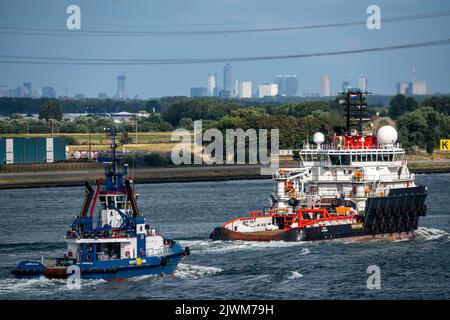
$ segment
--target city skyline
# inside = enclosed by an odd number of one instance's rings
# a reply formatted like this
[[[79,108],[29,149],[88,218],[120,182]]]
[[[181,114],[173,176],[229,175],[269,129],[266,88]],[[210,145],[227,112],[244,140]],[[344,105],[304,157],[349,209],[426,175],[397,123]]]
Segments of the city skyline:
[[[394,45],[447,38],[450,22],[447,16],[418,20],[383,23],[381,30],[369,30],[364,25],[335,28],[320,28],[308,30],[195,35],[154,35],[147,37],[133,35],[125,37],[99,36],[77,36],[65,29],[66,7],[71,2],[43,0],[38,3],[19,1],[3,1],[0,5],[0,16],[5,27],[28,28],[30,32],[1,33],[0,40],[3,44],[0,55],[48,57],[107,58],[115,59],[150,58],[154,59],[237,57],[340,51]],[[152,1],[135,1],[131,3],[115,0],[102,4],[81,0],[77,2],[82,12],[82,30],[128,30],[153,32],[179,30],[186,32],[193,30],[205,31],[260,28],[265,29],[306,25],[329,24],[352,21],[366,21],[368,1],[349,0],[346,7],[330,0],[302,3],[290,0],[271,1],[267,0],[242,2],[236,0],[187,3],[177,0],[170,4],[160,3],[156,6]],[[427,93],[450,93],[450,75],[441,71],[450,67],[447,57],[450,53],[449,45],[384,52],[377,52],[286,60],[233,62],[233,77],[257,84],[269,81],[276,75],[296,74],[299,85],[299,95],[321,92],[319,77],[326,73],[332,78],[330,92],[337,92],[344,81],[357,85],[359,76],[363,74],[369,79],[370,92],[381,94],[396,94],[396,83],[402,80],[410,82],[412,66],[416,67],[417,77],[426,82]],[[172,95],[188,95],[193,84],[204,86],[204,75],[221,73],[224,63],[134,66],[130,65],[100,66],[0,63],[0,85],[13,89],[25,82],[32,82],[33,88],[53,87],[59,95],[97,97],[100,92],[112,98],[117,92],[116,76],[123,74],[127,77],[127,93],[129,97],[155,98]],[[379,0],[382,19],[449,10],[449,5],[436,1],[400,0],[394,6],[389,0]],[[39,28],[58,29],[64,31],[51,37],[31,32]],[[342,32],[353,41],[342,41]],[[230,88],[236,89],[232,79]]]

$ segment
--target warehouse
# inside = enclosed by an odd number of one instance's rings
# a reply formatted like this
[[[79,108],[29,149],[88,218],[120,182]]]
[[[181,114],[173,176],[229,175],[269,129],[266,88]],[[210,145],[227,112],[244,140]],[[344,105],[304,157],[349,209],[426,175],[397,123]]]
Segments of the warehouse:
[[[52,163],[58,161],[62,161],[66,160],[66,142],[64,138],[0,138],[0,164],[20,164],[43,163]]]

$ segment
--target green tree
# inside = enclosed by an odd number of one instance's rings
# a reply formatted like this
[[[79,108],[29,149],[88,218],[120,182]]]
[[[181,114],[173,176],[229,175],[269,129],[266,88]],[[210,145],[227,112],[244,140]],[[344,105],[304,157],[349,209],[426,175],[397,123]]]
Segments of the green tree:
[[[188,117],[186,117],[181,119],[180,120],[178,126],[179,128],[183,128],[187,130],[193,130],[194,128],[194,123],[192,119]]]
[[[396,96],[392,97],[389,103],[390,108],[388,112],[389,116],[393,119],[397,119],[406,112],[406,98],[405,96],[401,94],[397,94]]]
[[[62,120],[63,116],[62,109],[58,100],[49,100],[41,105],[39,113],[39,119],[44,119],[47,121],[50,119],[54,119],[59,121]]]
[[[397,127],[399,132],[400,141],[405,148],[409,149],[415,146],[425,150],[430,156],[438,145],[440,137],[447,134],[449,117],[443,117],[431,107],[422,107],[414,111],[401,116],[397,123]]]
[[[390,107],[388,112],[389,116],[393,119],[397,119],[401,116],[407,112],[411,112],[416,110],[418,108],[418,104],[416,100],[412,97],[407,97],[401,94],[397,94],[396,96],[392,97],[389,103]]]

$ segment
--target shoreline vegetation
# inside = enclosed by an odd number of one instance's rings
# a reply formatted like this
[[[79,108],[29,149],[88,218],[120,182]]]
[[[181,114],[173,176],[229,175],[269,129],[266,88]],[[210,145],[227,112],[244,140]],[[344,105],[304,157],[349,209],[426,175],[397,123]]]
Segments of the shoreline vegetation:
[[[135,183],[176,183],[191,182],[214,181],[249,180],[256,179],[270,179],[270,176],[264,176],[260,174],[261,165],[227,165],[199,166],[174,166],[161,168],[149,167],[142,167],[136,168],[130,172],[130,176],[133,178]],[[102,176],[103,168],[100,164],[91,162],[69,168],[61,168],[55,167],[50,170],[40,170],[16,172],[4,172],[0,173],[0,189],[39,188],[74,186],[81,186],[88,180],[93,186],[96,178]],[[411,172],[417,174],[446,173],[450,173],[450,159],[443,159],[439,160],[408,160],[408,166]],[[285,166],[292,167],[298,165],[298,161],[280,161],[280,168]]]
[[[178,142],[172,141],[171,136],[175,129],[193,130],[194,121],[202,119],[203,129],[216,129],[223,133],[228,129],[257,130],[279,129],[279,148],[283,150],[298,150],[316,132],[322,132],[329,141],[333,132],[343,132],[345,123],[342,114],[342,107],[337,96],[322,99],[302,98],[289,98],[237,100],[209,98],[166,97],[155,100],[124,101],[92,99],[74,100],[0,98],[1,115],[0,120],[0,138],[63,137],[68,145],[68,158],[75,158],[74,153],[103,152],[109,150],[109,139],[104,132],[104,128],[115,126],[121,131],[120,146],[127,155],[124,160],[132,168],[136,183],[150,183],[271,178],[260,174],[260,165],[172,166],[167,156]],[[398,132],[399,142],[406,151],[410,170],[415,173],[433,173],[450,172],[450,152],[438,151],[440,139],[450,138],[450,96],[406,96],[400,95],[379,98],[369,95],[367,113],[371,120],[366,129],[373,131],[385,125],[394,125]],[[102,165],[98,163],[69,160],[63,163],[18,165],[0,165],[0,189],[13,188],[68,186],[82,185],[85,180],[92,182],[103,173]],[[136,114],[130,119],[114,120],[112,115],[127,111]],[[289,168],[298,166],[298,161],[288,161]],[[76,117],[72,119],[63,117],[73,113]],[[285,165],[286,160],[280,160],[280,168]]]

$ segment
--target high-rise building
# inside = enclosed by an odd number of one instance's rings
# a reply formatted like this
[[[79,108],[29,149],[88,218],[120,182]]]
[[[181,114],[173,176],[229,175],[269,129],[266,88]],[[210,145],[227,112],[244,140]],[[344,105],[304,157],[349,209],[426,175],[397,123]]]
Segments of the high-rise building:
[[[107,99],[108,98],[107,93],[106,93],[100,92],[102,93],[98,93],[98,98],[101,99]]]
[[[26,89],[22,86],[18,86],[16,89],[16,97],[21,98],[26,97],[27,91],[26,93]]]
[[[203,87],[193,87],[190,89],[190,93],[191,97],[203,97],[207,96],[207,88]]]
[[[123,75],[119,75],[117,78],[117,94],[116,98],[119,99],[123,100],[126,99],[126,86],[125,88],[126,77]]]
[[[32,89],[31,82],[26,82],[23,85],[24,90],[25,88],[25,97],[31,97],[33,96],[32,91]]]
[[[326,97],[327,97],[331,96],[330,83],[330,76],[327,74],[325,74],[321,76],[321,96]]]
[[[211,74],[209,75],[208,76],[208,80],[207,95],[211,97],[216,95],[214,93],[214,92],[217,85],[217,75],[215,74]]]
[[[213,96],[215,97],[219,97],[221,91],[221,87],[217,86],[214,88],[214,91]]]
[[[366,77],[363,75],[362,74],[359,78],[359,88],[362,92],[366,92],[367,90],[367,77]]]
[[[252,82],[250,81],[244,81],[240,83],[239,90],[239,98],[251,98],[252,96]]]
[[[427,86],[425,81],[416,81],[412,83],[412,94],[415,95],[426,95],[427,93]]]
[[[276,75],[274,78],[274,83],[278,85],[278,94],[282,96],[295,96],[297,93],[298,89],[298,85],[297,76],[295,75]]]
[[[270,97],[277,96],[278,94],[278,85],[276,84],[261,84],[263,85],[259,85],[258,96],[261,98],[266,97]]]
[[[231,93],[232,91],[232,68],[231,64],[227,63],[224,68],[223,71],[223,90]]]
[[[0,97],[8,97],[9,95],[9,90],[7,86],[1,85],[0,86]]]
[[[402,82],[397,83],[397,94],[407,95],[408,93],[409,88],[410,84],[409,83],[405,81],[400,81]]]
[[[41,92],[41,96],[44,98],[56,98],[56,92],[54,88],[52,87],[42,87]]]

